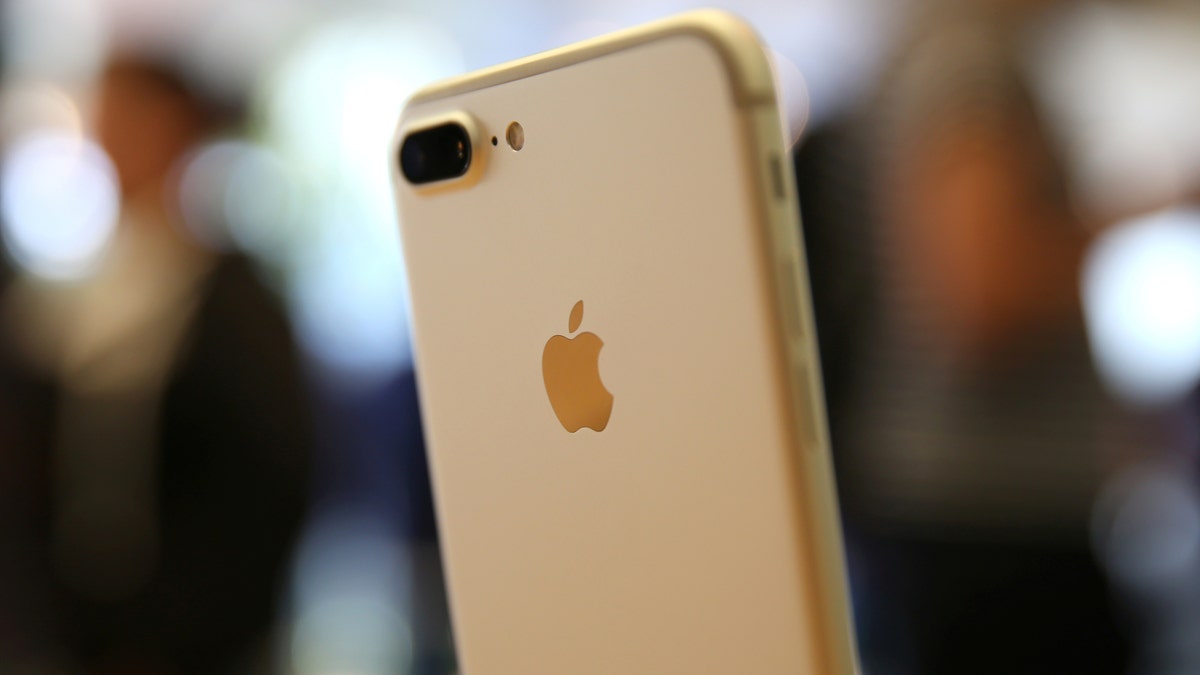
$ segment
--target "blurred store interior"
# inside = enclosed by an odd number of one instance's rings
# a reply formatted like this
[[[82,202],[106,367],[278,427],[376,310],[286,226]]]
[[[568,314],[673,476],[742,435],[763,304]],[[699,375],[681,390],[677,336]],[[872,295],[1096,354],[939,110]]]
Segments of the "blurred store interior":
[[[8,0],[0,8],[0,673],[292,673],[299,675],[455,672],[408,341],[405,278],[388,178],[388,143],[405,97],[430,82],[697,6],[687,1],[414,0]],[[771,48],[793,150],[810,264],[859,636],[865,673],[1200,672],[1200,4],[1185,0],[748,0],[719,3],[750,20]]]

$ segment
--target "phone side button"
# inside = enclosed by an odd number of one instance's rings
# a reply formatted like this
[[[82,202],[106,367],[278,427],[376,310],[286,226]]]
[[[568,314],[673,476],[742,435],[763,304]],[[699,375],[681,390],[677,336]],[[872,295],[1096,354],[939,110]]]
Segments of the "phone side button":
[[[797,265],[793,259],[784,259],[779,262],[780,267],[779,274],[782,297],[781,302],[784,319],[789,339],[796,340],[805,338],[800,316],[799,279]]]
[[[781,158],[778,154],[772,154],[768,159],[768,169],[774,198],[781,201],[785,199],[786,195],[784,184],[784,171]]]
[[[795,363],[793,367],[793,395],[794,415],[799,429],[801,442],[805,444],[805,450],[810,451],[816,450],[817,442],[815,430],[817,421],[815,417],[816,412],[813,402],[813,394],[807,366],[802,363]]]

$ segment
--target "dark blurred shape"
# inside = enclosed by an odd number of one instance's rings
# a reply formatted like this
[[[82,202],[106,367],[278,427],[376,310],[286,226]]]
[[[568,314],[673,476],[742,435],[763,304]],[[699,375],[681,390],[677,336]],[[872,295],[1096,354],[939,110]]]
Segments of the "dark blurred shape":
[[[920,3],[875,96],[855,115],[810,134],[796,157],[830,413],[862,648],[867,670],[892,673],[1125,673],[1129,650],[1088,537],[1091,506],[1125,442],[1120,411],[1104,392],[1091,364],[1078,295],[1079,267],[1089,234],[1070,206],[1065,171],[1026,81],[1022,49],[1024,33],[1052,3],[980,0]]]
[[[412,651],[407,667],[413,675],[440,675],[456,672],[455,655],[427,459],[418,404],[416,376],[412,368],[406,368],[377,388],[354,391],[329,386],[320,391],[319,499],[321,512],[346,517],[381,521],[405,550],[401,560],[394,563],[396,569],[405,568],[409,587],[404,602]],[[325,552],[335,549],[355,550],[354,527],[339,525],[323,535]],[[346,596],[346,583],[335,580],[340,566],[330,565],[333,582],[300,576],[299,587],[330,583],[338,594]],[[320,530],[321,513],[313,529]],[[399,636],[385,636],[384,643]]]
[[[97,133],[100,141],[116,166],[124,196],[134,196],[145,190],[160,187],[174,164],[198,141],[236,119],[236,112],[198,95],[188,81],[167,64],[143,61],[128,57],[118,57],[109,63],[102,76],[102,85],[98,93]]]
[[[237,120],[231,107],[209,101],[171,66],[126,56],[113,62],[102,76],[97,96],[97,130],[121,180],[122,218],[108,256],[93,275],[74,284],[14,276],[4,290],[2,381],[5,420],[21,420],[3,440],[4,480],[23,486],[3,512],[0,547],[0,671],[113,673],[217,673],[270,671],[275,658],[274,631],[286,588],[288,562],[306,509],[313,440],[312,417],[291,331],[278,302],[244,256],[201,249],[181,234],[175,191],[176,165],[194,145]]]

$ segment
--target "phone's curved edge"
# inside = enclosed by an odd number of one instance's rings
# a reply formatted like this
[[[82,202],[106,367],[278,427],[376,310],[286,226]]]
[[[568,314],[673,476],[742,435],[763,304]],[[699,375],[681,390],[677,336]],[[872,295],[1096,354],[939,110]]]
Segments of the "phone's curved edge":
[[[396,123],[389,145],[389,171],[393,187],[405,185],[394,157],[417,109],[426,103],[539,75],[632,47],[675,36],[691,36],[701,40],[713,49],[726,71],[735,105],[745,111],[763,105],[776,106],[776,93],[774,69],[768,58],[758,33],[745,21],[733,13],[718,9],[697,9],[487,68],[437,81],[418,90],[408,98]]]
[[[759,155],[749,158],[749,170],[758,175],[753,183],[754,201],[765,226],[761,230],[767,284],[775,295],[780,349],[789,365],[787,393],[794,411],[792,432],[796,451],[798,488],[796,493],[805,522],[805,544],[816,554],[811,560],[809,587],[815,590],[820,608],[816,640],[821,649],[822,672],[840,675],[854,675],[861,672],[849,587],[841,520],[834,474],[815,325],[804,242],[799,225],[801,221],[795,191],[795,180],[778,110],[774,105],[765,104],[741,111],[750,149]],[[797,335],[787,330],[786,314],[798,310],[801,329]],[[802,286],[786,294],[784,286],[802,280]],[[788,270],[795,265],[795,277]]]
[[[690,35],[701,39],[715,49],[728,73],[735,101],[740,106],[750,106],[766,101],[774,101],[775,92],[773,72],[761,45],[760,37],[744,20],[724,10],[700,9],[676,15],[637,27],[619,31],[435,83],[419,90],[408,101],[406,109],[412,105],[519,80],[558,69],[634,46],[673,36]]]

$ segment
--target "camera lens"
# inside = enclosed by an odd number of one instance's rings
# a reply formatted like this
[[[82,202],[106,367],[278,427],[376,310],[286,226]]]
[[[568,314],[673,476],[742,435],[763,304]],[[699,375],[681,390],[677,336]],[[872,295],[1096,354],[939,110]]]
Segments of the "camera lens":
[[[471,146],[468,132],[462,125],[455,123],[446,124],[412,133],[405,138],[400,148],[399,159],[403,175],[410,183],[421,184],[454,178],[465,174],[471,163]]]

